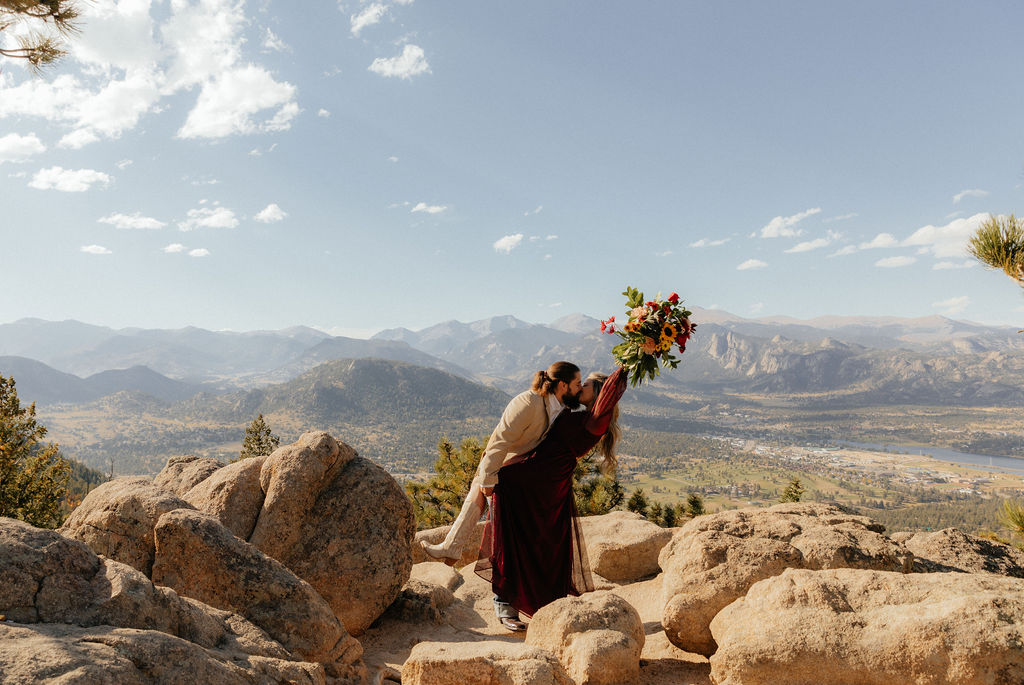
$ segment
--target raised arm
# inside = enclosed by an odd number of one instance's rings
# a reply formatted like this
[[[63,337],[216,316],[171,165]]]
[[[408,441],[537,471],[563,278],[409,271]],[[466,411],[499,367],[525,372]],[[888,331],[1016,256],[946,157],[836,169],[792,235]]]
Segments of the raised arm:
[[[628,374],[624,367],[620,367],[607,378],[602,386],[599,396],[585,425],[586,429],[593,435],[603,435],[607,430],[612,418],[612,412],[625,391],[627,384]]]

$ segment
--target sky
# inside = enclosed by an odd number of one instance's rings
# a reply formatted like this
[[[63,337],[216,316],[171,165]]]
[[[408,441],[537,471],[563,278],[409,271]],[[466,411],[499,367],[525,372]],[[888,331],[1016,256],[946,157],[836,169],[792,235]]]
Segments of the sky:
[[[289,2],[273,0],[89,0],[67,58],[37,77],[16,60],[0,59],[0,324],[30,317],[121,327],[253,330],[305,325],[357,338],[400,325],[415,330],[449,319],[469,321],[505,314],[543,324],[574,312],[602,318],[623,312],[626,285],[743,316],[943,316],[992,324],[1024,324],[1024,296],[1011,279],[978,265],[963,251],[970,233],[989,216],[1024,212],[1024,5],[1012,2],[596,2],[420,0]],[[8,46],[25,26],[0,33]]]

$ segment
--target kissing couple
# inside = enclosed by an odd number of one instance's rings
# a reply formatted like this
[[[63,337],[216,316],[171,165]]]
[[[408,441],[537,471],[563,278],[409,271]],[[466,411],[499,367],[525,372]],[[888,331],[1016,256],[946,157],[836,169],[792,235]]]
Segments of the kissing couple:
[[[592,373],[582,382],[580,369],[570,362],[560,361],[534,374],[531,388],[511,399],[487,443],[460,513],[443,541],[437,544],[420,543],[428,557],[454,565],[489,501],[489,514],[474,572],[492,584],[495,613],[504,627],[515,632],[525,629],[519,613],[531,617],[539,608],[559,598],[593,590],[573,492],[573,473],[578,460],[595,448],[602,454],[601,473],[613,475],[616,464],[614,448],[618,435],[618,402],[626,388],[627,372],[621,365],[610,375]]]

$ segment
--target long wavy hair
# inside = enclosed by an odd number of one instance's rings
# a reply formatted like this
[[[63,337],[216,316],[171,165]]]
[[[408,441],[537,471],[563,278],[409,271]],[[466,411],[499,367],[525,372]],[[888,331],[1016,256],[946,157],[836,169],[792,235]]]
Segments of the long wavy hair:
[[[557,386],[558,382],[564,382],[568,385],[572,383],[576,376],[580,371],[579,367],[567,361],[559,361],[550,365],[547,370],[537,371],[534,375],[531,387],[533,391],[545,397],[553,393]]]
[[[617,466],[617,458],[615,452],[615,446],[620,434],[620,429],[618,425],[619,408],[617,404],[613,409],[611,419],[607,431],[601,438],[595,448],[595,452],[601,454],[603,458],[599,466],[601,474],[609,478],[614,476]],[[591,382],[594,388],[594,398],[595,402],[608,375],[603,373],[593,372],[586,377],[586,382]]]

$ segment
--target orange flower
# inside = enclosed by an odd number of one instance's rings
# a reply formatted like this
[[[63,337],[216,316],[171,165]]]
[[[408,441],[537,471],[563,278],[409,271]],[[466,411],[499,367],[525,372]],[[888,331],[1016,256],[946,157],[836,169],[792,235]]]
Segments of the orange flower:
[[[654,339],[648,336],[649,337],[645,337],[643,348],[644,353],[649,355],[653,355],[657,348],[657,344]]]

